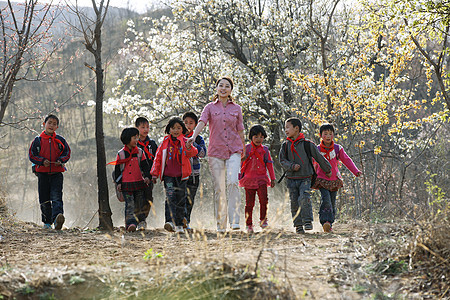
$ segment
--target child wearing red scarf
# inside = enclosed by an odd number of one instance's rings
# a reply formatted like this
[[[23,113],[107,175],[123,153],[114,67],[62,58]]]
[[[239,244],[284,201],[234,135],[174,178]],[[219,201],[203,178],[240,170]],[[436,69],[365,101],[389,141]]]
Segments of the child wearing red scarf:
[[[200,158],[205,158],[207,151],[206,146],[204,140],[202,136],[198,135],[193,142],[193,146],[198,149],[198,154],[195,156],[190,158],[191,168],[192,166],[192,172],[188,180],[187,185],[187,194],[185,214],[185,218],[186,222],[185,226],[187,231],[192,231],[190,226],[192,209],[195,201],[195,197],[199,186],[200,172],[201,167],[200,162]],[[187,130],[186,138],[192,137],[194,130],[198,123],[198,119],[197,115],[193,112],[186,112],[182,118]]]
[[[350,157],[347,155],[342,146],[334,143],[334,127],[330,124],[323,124],[320,128],[321,143],[318,147],[318,149],[323,156],[328,160],[332,168],[332,175],[327,177],[321,167],[316,165],[317,174],[317,178],[313,188],[315,189],[319,189],[321,193],[321,205],[319,211],[319,218],[323,228],[324,232],[331,232],[336,213],[336,207],[335,203],[338,189],[342,187],[343,185],[342,177],[338,169],[338,161],[340,161],[358,178],[362,173],[355,165]]]
[[[285,132],[287,137],[286,141],[282,144],[279,155],[280,163],[286,171],[287,183],[291,205],[291,212],[296,230],[296,233],[301,234],[305,233],[305,230],[313,230],[313,215],[311,201],[310,197],[311,181],[314,170],[312,164],[312,157],[316,160],[327,175],[331,176],[331,165],[320,153],[314,143],[305,139],[303,134],[300,132],[302,127],[301,121],[297,118],[289,118],[285,123]]]
[[[150,128],[149,126],[149,122],[146,118],[142,117],[138,117],[135,121],[135,126],[139,131],[139,138],[137,146],[143,150],[145,154],[149,167],[148,171],[152,168],[153,164],[154,157],[156,153],[158,147],[155,141],[148,136]],[[135,212],[137,217],[140,221],[137,226],[137,230],[145,230],[147,225],[146,220],[153,204],[153,183],[151,180],[147,187],[144,191],[144,201],[142,206],[140,206],[140,210]],[[144,175],[146,177],[151,178],[151,176],[149,173]]]
[[[180,118],[175,117],[170,119],[165,129],[166,135],[158,148],[151,172],[154,184],[158,177],[163,181],[166,193],[165,216],[166,220],[164,227],[167,231],[179,233],[184,233],[183,222],[185,214],[186,198],[186,188],[188,179],[192,172],[189,158],[198,154],[198,150],[190,145],[186,145],[186,139],[184,135],[187,131],[185,124]]]
[[[59,125],[59,119],[54,115],[48,115],[44,121],[44,131],[32,141],[29,151],[29,159],[34,165],[34,171],[38,177],[38,189],[42,220],[45,229],[51,229],[53,223],[56,230],[61,230],[65,220],[63,208],[62,194],[63,184],[63,176],[62,172],[66,171],[64,164],[69,160],[71,151],[69,146],[66,141],[62,136],[56,134],[56,130]]]
[[[136,231],[137,225],[142,221],[141,216],[137,216],[135,212],[138,211],[142,211],[142,206],[144,206],[144,192],[151,180],[144,174],[149,174],[149,166],[147,162],[145,152],[137,146],[139,138],[139,129],[130,127],[123,130],[120,137],[121,141],[125,146],[118,152],[116,161],[109,163],[110,164],[115,165],[114,177],[117,184],[117,190],[123,194],[125,205],[125,224],[127,232],[132,232]]]
[[[267,213],[268,197],[267,186],[274,187],[275,185],[275,176],[272,159],[267,146],[263,146],[262,144],[267,135],[265,129],[260,125],[255,125],[251,127],[249,134],[249,139],[252,143],[245,145],[245,156],[241,165],[239,185],[244,187],[246,196],[245,214],[247,233],[253,233],[254,231],[252,217],[256,194],[258,194],[260,205],[260,225],[262,229],[268,228]],[[267,170],[269,172],[270,180],[267,174]]]

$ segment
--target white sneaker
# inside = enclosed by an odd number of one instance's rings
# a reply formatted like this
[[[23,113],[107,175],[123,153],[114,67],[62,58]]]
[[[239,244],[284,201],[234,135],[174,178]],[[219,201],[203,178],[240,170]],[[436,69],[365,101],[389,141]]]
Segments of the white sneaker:
[[[184,230],[183,226],[176,226],[175,231],[176,233],[180,234],[184,233]]]
[[[164,229],[170,232],[175,232],[175,227],[173,223],[171,222],[166,222],[164,225]]]
[[[238,224],[231,224],[231,229],[234,230],[240,230],[240,225]]]
[[[142,221],[137,225],[137,229],[138,231],[142,231],[146,230],[146,226],[147,227],[146,221]]]
[[[222,233],[220,234],[225,233],[226,233],[226,229],[222,228],[217,227],[219,228],[217,228],[217,233]]]

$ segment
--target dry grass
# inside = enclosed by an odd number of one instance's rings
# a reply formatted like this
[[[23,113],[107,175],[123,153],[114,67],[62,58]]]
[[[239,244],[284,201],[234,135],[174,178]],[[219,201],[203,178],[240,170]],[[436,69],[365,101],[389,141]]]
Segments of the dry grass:
[[[409,260],[409,266],[413,273],[416,288],[420,291],[427,291],[426,294],[441,298],[450,297],[449,285],[450,275],[450,202],[445,208],[429,218],[421,221],[419,226],[415,226],[413,238],[405,251],[406,256]]]

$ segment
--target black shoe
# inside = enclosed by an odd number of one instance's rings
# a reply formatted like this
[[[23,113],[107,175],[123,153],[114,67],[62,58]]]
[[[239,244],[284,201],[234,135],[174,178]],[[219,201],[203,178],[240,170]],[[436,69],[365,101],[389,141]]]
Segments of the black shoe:
[[[303,228],[303,226],[297,226],[296,229],[296,233],[299,234],[304,234],[305,232]]]
[[[305,223],[304,228],[306,230],[313,230],[313,226],[312,223]]]

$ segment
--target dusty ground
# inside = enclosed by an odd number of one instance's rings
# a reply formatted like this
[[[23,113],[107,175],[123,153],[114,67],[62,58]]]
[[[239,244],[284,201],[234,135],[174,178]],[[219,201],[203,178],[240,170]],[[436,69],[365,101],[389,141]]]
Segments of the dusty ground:
[[[158,228],[151,228],[145,232],[125,233],[120,228],[111,234],[74,228],[61,231],[45,230],[34,223],[0,222],[0,295],[0,299],[15,297],[19,299],[76,299],[125,298],[134,294],[139,298],[139,290],[187,269],[210,262],[243,268],[277,284],[292,288],[296,299],[354,299],[371,298],[373,289],[369,289],[367,279],[357,270],[370,261],[368,237],[367,231],[371,229],[361,223],[335,224],[333,235],[321,232],[319,224],[315,224],[315,230],[303,235],[296,234],[291,230],[274,229],[251,235],[236,230],[221,237],[212,231],[197,232],[192,235],[178,236]],[[382,293],[398,293],[402,284],[400,279],[396,279],[386,286],[378,284],[377,289],[384,289]],[[143,258],[148,249],[153,249],[147,260]]]

